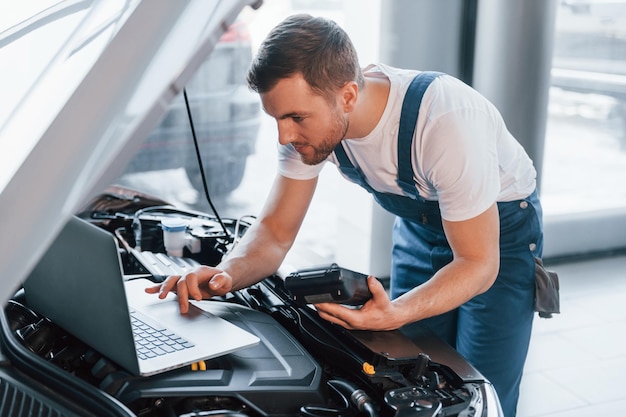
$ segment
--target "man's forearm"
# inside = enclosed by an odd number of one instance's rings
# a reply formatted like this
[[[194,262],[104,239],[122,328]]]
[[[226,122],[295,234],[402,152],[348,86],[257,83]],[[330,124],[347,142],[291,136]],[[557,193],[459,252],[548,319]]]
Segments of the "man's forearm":
[[[282,243],[273,238],[269,232],[263,228],[262,223],[257,223],[249,229],[236,247],[225,258],[217,267],[227,272],[233,279],[233,291],[249,286],[276,272],[283,261],[291,245],[290,243]]]
[[[458,307],[475,296],[487,290],[492,284],[497,274],[499,264],[496,260],[489,262],[466,261],[457,259],[440,270],[427,282],[417,287],[393,301],[397,308],[393,309],[401,316],[395,319],[402,325],[445,313]]]

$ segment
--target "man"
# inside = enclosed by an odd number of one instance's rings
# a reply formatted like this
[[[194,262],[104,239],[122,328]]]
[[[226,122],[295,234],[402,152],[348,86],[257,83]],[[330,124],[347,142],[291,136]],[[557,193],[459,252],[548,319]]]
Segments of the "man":
[[[507,417],[514,417],[520,380],[529,342],[533,315],[534,285],[534,256],[541,256],[542,242],[541,210],[535,189],[535,169],[521,146],[507,130],[499,113],[483,96],[449,75],[396,69],[380,64],[361,70],[351,40],[333,21],[297,14],[280,23],[266,38],[249,70],[248,79],[251,88],[260,94],[265,111],[277,121],[279,140],[279,172],[261,214],[232,253],[216,267],[204,266],[181,277],[169,277],[163,284],[146,290],[163,296],[171,291],[177,292],[182,313],[187,311],[189,298],[200,299],[247,287],[276,271],[294,241],[313,196],[319,172],[327,160],[337,165],[345,177],[365,187],[385,209],[397,215],[394,231],[390,299],[382,285],[373,276],[367,279],[373,298],[357,310],[334,304],[316,305],[321,317],[350,329],[391,330],[418,321],[452,345],[495,385]]]

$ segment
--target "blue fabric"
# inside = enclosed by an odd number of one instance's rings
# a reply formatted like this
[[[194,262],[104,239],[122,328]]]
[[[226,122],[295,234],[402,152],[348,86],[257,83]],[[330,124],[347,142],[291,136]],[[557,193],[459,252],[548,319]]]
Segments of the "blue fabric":
[[[419,111],[424,93],[433,80],[443,74],[438,72],[422,72],[412,80],[403,100],[402,110],[399,126],[398,139],[398,176],[397,183],[406,193],[415,198],[419,195],[413,179],[413,170],[411,164],[411,158],[406,156],[411,155],[411,147]]]
[[[536,192],[523,200],[497,204],[500,214],[500,271],[495,283],[488,291],[475,297],[458,308],[445,314],[420,321],[420,325],[428,328],[453,347],[494,384],[506,417],[515,417],[519,393],[519,387],[529,344],[534,314],[534,256],[541,257],[543,246],[542,221],[541,207]],[[395,222],[393,232],[394,240],[391,277],[391,297],[395,298],[430,279],[432,275],[452,260],[452,252],[441,229],[436,226],[416,222],[398,217]]]
[[[500,222],[500,271],[495,283],[488,291],[474,298],[458,308],[445,314],[420,321],[420,325],[428,328],[452,346],[485,376],[496,388],[506,417],[515,417],[523,366],[527,355],[534,313],[534,256],[541,257],[543,247],[542,210],[536,191],[525,199],[517,201],[498,203]],[[452,253],[443,230],[438,202],[424,200],[417,192],[413,179],[410,150],[421,99],[430,82],[441,74],[434,72],[422,72],[413,80],[406,95],[402,110],[398,142],[399,175],[398,183],[411,197],[377,192],[371,188],[358,168],[352,165],[340,143],[335,150],[342,173],[371,193],[382,207],[397,216],[393,231],[392,265],[390,294],[393,299],[430,279],[436,272],[452,260]]]

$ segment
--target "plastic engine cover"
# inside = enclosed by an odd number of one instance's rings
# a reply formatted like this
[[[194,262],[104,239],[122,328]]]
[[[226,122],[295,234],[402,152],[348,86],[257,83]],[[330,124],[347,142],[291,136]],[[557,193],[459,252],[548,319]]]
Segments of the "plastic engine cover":
[[[233,303],[219,303],[223,311],[220,315],[231,322],[258,336],[262,340],[258,345],[240,350],[236,352],[206,361],[206,370],[193,371],[188,367],[147,378],[128,379],[116,395],[122,402],[129,404],[150,398],[217,397],[229,397],[234,398],[263,415],[295,415],[302,404],[323,402],[323,390],[321,380],[322,371],[320,366],[301,346],[292,336],[269,315]]]

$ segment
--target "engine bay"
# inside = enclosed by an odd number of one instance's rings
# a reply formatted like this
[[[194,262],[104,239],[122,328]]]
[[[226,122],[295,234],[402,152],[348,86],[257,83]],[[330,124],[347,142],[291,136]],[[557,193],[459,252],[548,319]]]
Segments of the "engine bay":
[[[195,416],[303,416],[318,417],[341,416],[499,416],[499,403],[491,385],[468,363],[452,349],[417,325],[390,332],[349,331],[319,318],[313,306],[296,303],[284,285],[284,278],[275,274],[250,287],[206,302],[219,302],[223,318],[259,337],[261,343],[219,357],[149,377],[142,377],[131,374],[29,307],[23,289],[18,291],[6,306],[4,312],[8,326],[3,337],[18,342],[5,353],[16,368],[27,368],[30,377],[61,391],[70,387],[85,387],[77,396],[102,395],[101,401],[120,405],[136,416],[190,417]],[[117,238],[124,276],[149,276],[157,283],[172,270],[155,273],[142,256],[157,255],[162,259],[161,270],[171,259],[173,271],[185,270],[186,265],[166,255],[161,224],[165,218],[184,218],[187,225],[187,236],[182,259],[191,264],[216,265],[238,241],[255,219],[249,218],[223,219],[209,214],[177,209],[162,202],[122,189],[116,189],[99,197],[76,215],[112,233]]]

